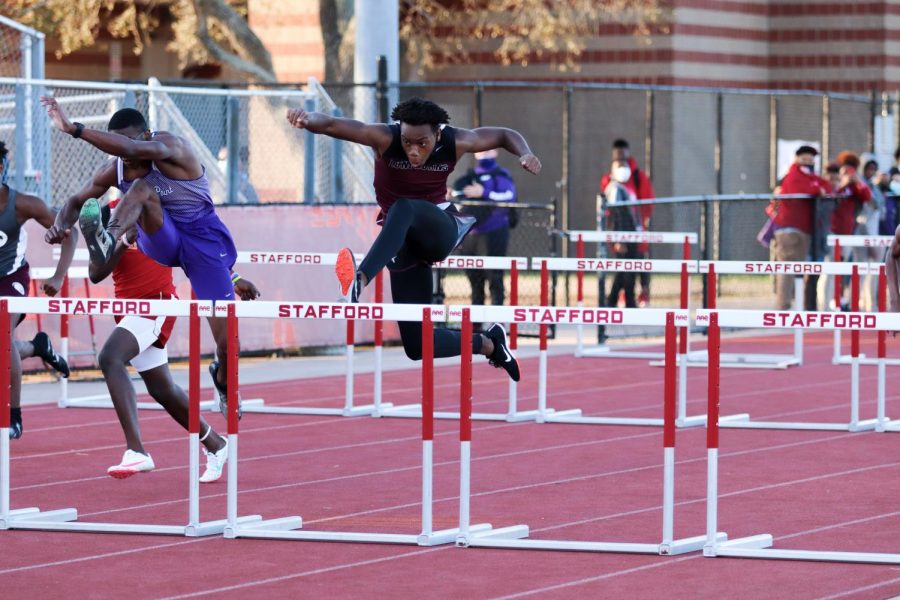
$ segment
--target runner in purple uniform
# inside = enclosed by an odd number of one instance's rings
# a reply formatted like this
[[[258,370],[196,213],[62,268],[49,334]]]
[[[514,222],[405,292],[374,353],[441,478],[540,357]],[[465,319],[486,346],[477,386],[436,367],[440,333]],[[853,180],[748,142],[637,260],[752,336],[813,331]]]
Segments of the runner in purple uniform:
[[[463,154],[502,148],[518,157],[521,167],[534,174],[539,174],[542,165],[519,132],[506,128],[483,127],[472,130],[450,127],[447,111],[431,101],[413,98],[397,105],[390,115],[395,124],[370,124],[301,109],[289,109],[287,119],[292,127],[370,146],[376,153],[374,186],[380,210],[377,221],[384,226],[358,269],[350,249],[341,249],[336,268],[343,298],[355,302],[364,287],[386,266],[390,273],[392,295],[395,303],[428,304],[432,301],[432,263],[443,261],[460,242],[474,222],[474,218],[460,215],[446,199],[448,177]],[[520,378],[519,364],[508,348],[505,328],[495,323],[483,334],[473,335],[472,352],[486,355],[493,366],[504,369],[515,382]],[[434,357],[456,356],[460,354],[461,337],[459,332],[437,328],[434,333]],[[402,322],[398,324],[405,353],[413,360],[421,359],[421,322]]]
[[[107,131],[86,128],[83,124],[70,121],[54,98],[42,96],[41,101],[54,125],[60,130],[117,158],[100,169],[85,188],[68,199],[45,238],[48,243],[59,243],[69,236],[83,206],[89,198],[102,196],[110,187],[117,187],[125,193],[105,229],[99,214],[81,215],[85,235],[92,262],[104,265],[112,255],[117,242],[131,227],[138,227],[137,245],[143,253],[163,265],[181,267],[189,279],[195,294],[199,300],[233,300],[236,292],[246,301],[260,295],[251,282],[242,279],[231,270],[237,255],[230,233],[215,212],[204,167],[187,141],[171,132],[150,132],[143,114],[129,107],[118,111],[110,119]],[[217,346],[217,358],[209,367],[220,396],[221,409],[225,409],[227,344],[226,319],[210,318],[209,325]]]

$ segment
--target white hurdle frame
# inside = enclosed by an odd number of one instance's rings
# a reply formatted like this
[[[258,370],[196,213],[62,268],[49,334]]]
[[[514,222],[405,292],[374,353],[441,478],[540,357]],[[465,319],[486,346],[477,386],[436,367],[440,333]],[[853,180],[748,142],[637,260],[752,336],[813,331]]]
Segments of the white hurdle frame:
[[[460,421],[461,462],[460,477],[460,534],[456,542],[457,547],[481,547],[515,549],[628,553],[666,555],[677,555],[702,549],[707,540],[705,535],[679,539],[674,538],[675,435],[676,359],[676,324],[688,321],[688,312],[684,310],[658,309],[614,309],[621,312],[621,324],[661,324],[665,328],[664,417],[665,422],[663,440],[663,507],[661,540],[654,543],[521,539],[528,536],[529,530],[524,524],[487,531],[474,531],[469,525],[471,457],[471,421],[465,413],[471,410],[471,405],[465,405],[466,365],[471,370],[471,356],[463,356],[463,417]],[[474,308],[450,307],[450,315],[462,310],[464,330],[471,330],[469,311],[477,319],[503,320],[510,314],[508,309],[489,307]],[[567,319],[568,323],[597,324],[584,318],[602,309],[575,308]],[[559,323],[558,319],[535,318],[518,322]],[[724,541],[725,537],[716,535],[715,540]]]
[[[587,242],[606,243],[626,242],[631,243],[666,244],[683,244],[682,261],[652,260],[648,262],[662,265],[670,263],[692,263],[696,269],[696,262],[690,259],[691,246],[698,243],[698,234],[691,232],[638,232],[587,230],[573,230],[565,232],[569,239],[576,241],[576,259],[585,260],[583,243]],[[577,325],[576,330],[576,357],[631,358],[643,358],[661,361],[664,357],[662,352],[641,351],[610,348],[607,344],[600,344],[596,347],[584,348],[584,325]],[[583,306],[583,279],[585,271],[598,273],[604,269],[583,269],[576,268],[555,269],[550,270],[576,271],[577,283],[577,306]],[[690,287],[690,278],[682,272],[680,309],[689,309]],[[672,270],[662,267],[658,271],[654,266],[650,272],[673,273],[681,273],[683,269]],[[612,258],[588,259],[610,263],[618,259]],[[641,259],[627,259],[633,263],[644,263],[649,261]],[[532,265],[540,262],[543,258],[533,258]],[[606,299],[601,297],[598,302],[602,305]],[[604,270],[608,272],[617,272],[611,269]],[[687,272],[695,274],[696,270]],[[687,335],[683,330],[682,335]]]
[[[539,262],[542,275],[542,305],[548,305],[546,294],[548,271],[576,271],[583,272],[601,270],[613,271],[630,270],[650,266],[650,272],[663,273],[681,273],[681,308],[672,310],[689,311],[689,274],[698,272],[696,260],[593,259],[549,258],[535,258],[532,262],[533,270]],[[539,422],[649,426],[664,426],[664,418],[603,417],[583,416],[580,409],[556,412],[546,407],[546,340],[543,334],[546,325],[542,325],[541,358],[539,365]],[[689,326],[686,321],[679,326],[680,336],[677,359],[679,375],[676,426],[681,427],[704,426],[706,414],[687,415],[687,379]],[[614,356],[609,353],[591,355],[596,357],[639,358],[665,357],[657,353],[650,353],[635,351],[622,351]],[[730,419],[747,419],[747,413],[726,417]],[[608,314],[622,309],[598,309],[599,313]],[[664,364],[652,362],[653,365]]]
[[[433,267],[439,269],[471,269],[486,270],[501,269],[510,271],[510,306],[518,306],[518,280],[519,270],[528,270],[528,259],[524,257],[499,257],[454,255],[439,263],[435,263]],[[518,403],[517,382],[510,380],[507,402],[507,409],[506,413],[490,412],[473,412],[470,418],[481,421],[495,421],[516,422],[535,421],[538,417],[538,410],[519,410]],[[385,410],[380,416],[410,418],[421,418],[422,406],[414,404]],[[433,417],[437,419],[460,419],[460,413],[455,411],[436,411]],[[512,324],[509,331],[509,343],[512,350],[517,348],[518,333],[516,324]]]
[[[836,328],[851,329],[854,335],[853,356],[858,359],[858,335],[861,330],[873,331],[878,328],[862,325],[886,317],[882,314],[850,312],[774,311],[704,309],[696,311],[695,318],[698,325],[711,325],[710,316],[718,313],[717,327],[773,329],[795,329],[799,327],[818,330],[828,330]],[[750,419],[726,421],[719,419],[718,428],[767,429],[839,431],[856,432],[874,430],[878,424],[878,418],[861,420],[859,412],[859,364],[857,360],[851,367],[850,413],[848,422],[760,421]],[[858,321],[861,326],[855,327],[846,325]],[[717,358],[716,367],[720,367]]]
[[[446,320],[447,311],[445,306],[401,304],[294,303],[258,302],[248,303],[218,303],[215,308],[217,314],[228,312],[229,340],[235,337],[234,350],[229,352],[229,384],[229,472],[227,501],[228,523],[224,532],[225,537],[231,539],[239,537],[269,539],[396,544],[427,546],[453,543],[459,533],[458,527],[434,532],[432,515],[433,495],[432,489],[433,465],[433,320]],[[238,453],[238,429],[236,388],[238,383],[237,338],[238,318],[279,318],[281,308],[286,306],[291,314],[290,319],[337,319],[419,321],[423,323],[422,399],[425,415],[422,422],[422,497],[421,532],[417,534],[302,530],[302,520],[298,515],[245,524],[237,521],[238,480],[237,475]],[[480,524],[472,528],[479,532],[491,529],[491,524]]]
[[[895,236],[834,235],[828,235],[827,244],[834,249],[835,262],[840,262],[842,248],[889,248]],[[851,360],[850,355],[842,354],[841,341],[843,333],[839,330],[834,331],[832,364],[850,364]],[[861,365],[880,365],[883,361],[885,365],[895,366],[900,365],[900,359],[883,357],[874,359],[861,352],[859,359]],[[835,303],[839,306],[842,293],[841,281],[835,280],[834,295]],[[869,263],[868,275],[874,275],[875,266],[884,263]],[[859,302],[859,293],[855,298],[851,298],[851,302]],[[882,282],[879,278],[879,295]],[[855,263],[861,265],[867,263]],[[882,313],[885,309],[879,309]]]
[[[785,549],[773,549],[774,539],[771,534],[758,534],[731,540],[722,540],[717,531],[718,509],[718,458],[719,426],[715,418],[711,420],[707,438],[707,540],[702,553],[708,557],[727,557],[884,564],[900,564],[900,554],[844,551]],[[720,326],[755,326],[763,320],[764,311],[726,311],[705,312],[703,320],[709,325],[709,389],[708,412],[712,416],[717,414],[719,401],[719,373],[717,357],[720,353]],[[868,316],[875,325],[866,330],[897,330],[900,326],[900,314],[847,313],[839,314]],[[810,314],[837,316],[832,313],[805,313]],[[751,321],[758,321],[753,325],[747,325]]]
[[[74,397],[68,397],[68,378],[59,377],[59,398],[56,405],[60,408],[97,408],[112,409],[113,407],[109,394],[105,393]],[[85,266],[74,266],[69,268],[59,298],[65,298],[69,296],[70,280],[85,280],[89,278],[89,268]],[[59,355],[66,360],[70,359],[69,344],[69,323],[70,315],[60,315],[60,340]],[[37,267],[31,269],[31,275],[33,279],[42,279],[51,277],[55,271],[55,267]],[[139,401],[135,404],[139,410],[165,410],[162,406],[153,401]],[[86,248],[77,248],[74,255],[73,260],[80,261],[89,261],[89,255]],[[201,402],[200,406],[201,410],[218,410],[218,399]],[[58,260],[60,252],[59,247],[53,246],[53,258]]]
[[[355,329],[353,320],[348,320],[346,326],[345,356],[346,360],[344,403],[342,407],[284,406],[267,405],[264,398],[254,398],[241,401],[243,413],[278,414],[356,417],[363,416],[379,416],[382,411],[393,406],[382,403],[381,392],[382,365],[381,324],[376,322],[376,337],[374,349],[375,369],[375,393],[372,404],[358,406],[354,404],[355,370],[354,366],[355,344]],[[336,263],[337,253],[296,252],[292,251],[239,251],[235,264],[296,266],[297,267],[324,266],[333,267]],[[376,304],[381,302],[383,272],[379,272],[375,279]],[[364,256],[355,253],[358,261]]]
[[[225,530],[226,520],[201,522],[200,518],[199,465],[199,440],[200,390],[199,386],[200,314],[209,315],[213,313],[212,302],[193,302],[177,300],[114,300],[79,298],[25,298],[0,299],[0,530],[13,529],[107,533],[157,534],[195,537],[221,534]],[[71,314],[111,315],[125,314],[190,317],[189,430],[189,493],[187,525],[166,525],[131,523],[77,522],[77,508],[66,508],[45,511],[35,507],[12,510],[10,506],[10,456],[9,433],[10,420],[9,401],[10,369],[9,365],[10,343],[10,313]],[[234,519],[242,524],[262,520],[258,514]]]
[[[699,271],[712,279],[708,284],[707,311],[717,308],[717,293],[716,276],[723,274],[729,274],[753,276],[794,275],[794,311],[803,311],[804,285],[802,276],[806,274],[819,274],[843,271],[845,266],[814,262],[760,261],[699,261]],[[720,357],[720,368],[730,368],[786,369],[793,366],[803,366],[803,330],[794,330],[792,354],[738,353],[729,353]],[[689,354],[689,365],[705,367],[707,363],[707,354],[704,350]],[[847,267],[847,274],[851,273]]]

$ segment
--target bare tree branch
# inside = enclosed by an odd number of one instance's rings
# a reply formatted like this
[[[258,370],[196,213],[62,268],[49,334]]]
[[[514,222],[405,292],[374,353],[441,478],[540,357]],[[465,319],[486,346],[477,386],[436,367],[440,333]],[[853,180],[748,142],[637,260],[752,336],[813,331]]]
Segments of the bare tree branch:
[[[214,59],[237,70],[248,74],[263,82],[273,82],[277,81],[269,52],[250,28],[245,19],[239,15],[229,6],[221,0],[192,0],[196,16],[196,34],[199,41]],[[210,33],[207,24],[207,18],[218,20],[224,30],[229,31],[232,42],[240,44],[239,48],[247,54],[248,60],[233,52],[228,51],[217,42]]]

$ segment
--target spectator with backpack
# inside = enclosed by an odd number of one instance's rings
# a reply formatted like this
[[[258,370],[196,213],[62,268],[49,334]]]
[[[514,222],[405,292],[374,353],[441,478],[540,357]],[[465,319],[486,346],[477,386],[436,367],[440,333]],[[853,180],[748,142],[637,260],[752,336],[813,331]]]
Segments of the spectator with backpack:
[[[499,202],[516,202],[516,187],[510,173],[497,162],[497,149],[475,153],[476,165],[453,183],[453,189],[457,196],[461,194],[468,200]],[[476,217],[476,223],[459,248],[462,255],[505,256],[508,248],[511,228],[515,227],[517,220],[515,209],[486,206],[464,207],[465,212]],[[483,305],[485,301],[485,283],[488,283],[492,305],[504,305],[504,270],[479,270],[471,269],[466,271],[472,290],[472,305]]]
[[[655,198],[655,194],[651,181],[645,172],[639,168],[637,162],[630,153],[630,147],[628,141],[623,139],[616,139],[612,146],[612,161],[619,164],[618,168],[625,181],[617,182],[624,186],[632,197],[637,200],[649,200]],[[638,216],[633,231],[649,231],[653,208],[653,204],[647,204],[639,207]],[[647,306],[650,301],[650,274],[643,271],[640,275],[640,293],[637,301],[639,306]],[[642,243],[637,245],[637,258],[650,259],[649,244]],[[612,179],[613,168],[601,178],[600,190],[604,195]]]

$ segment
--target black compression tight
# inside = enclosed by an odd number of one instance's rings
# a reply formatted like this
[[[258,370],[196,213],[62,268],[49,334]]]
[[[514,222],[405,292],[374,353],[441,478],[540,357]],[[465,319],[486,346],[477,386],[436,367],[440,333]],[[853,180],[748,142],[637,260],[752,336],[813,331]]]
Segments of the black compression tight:
[[[457,235],[457,227],[454,217],[428,201],[400,199],[390,208],[381,231],[358,269],[370,282],[385,265],[390,267],[391,290],[394,302],[400,304],[432,304],[433,280],[431,263],[445,259],[453,249]],[[398,322],[403,348],[410,359],[419,361],[422,357],[422,327],[420,322]],[[458,356],[460,352],[461,332],[444,329],[434,329],[434,354],[436,358]],[[482,341],[481,335],[473,335],[473,353],[481,353]]]

